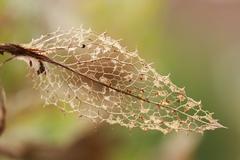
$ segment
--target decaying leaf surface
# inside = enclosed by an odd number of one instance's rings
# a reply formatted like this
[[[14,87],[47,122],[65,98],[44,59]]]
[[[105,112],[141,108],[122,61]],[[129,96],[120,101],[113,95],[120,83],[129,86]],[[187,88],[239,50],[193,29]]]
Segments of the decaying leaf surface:
[[[23,46],[36,54],[47,57],[52,61],[47,61],[25,56],[23,59],[32,67],[30,75],[34,82],[34,87],[40,90],[42,97],[47,105],[52,104],[68,112],[75,112],[82,116],[87,117],[96,122],[106,122],[112,124],[118,124],[130,128],[138,127],[144,130],[159,130],[165,134],[174,131],[184,130],[202,133],[206,130],[211,130],[223,127],[213,118],[211,113],[202,109],[202,105],[186,95],[184,89],[178,87],[171,82],[168,76],[163,76],[157,73],[155,69],[138,55],[138,51],[129,51],[120,45],[119,41],[113,39],[106,34],[99,34],[95,33],[89,29],[78,28],[74,28],[70,30],[64,30],[60,29],[54,32],[42,36],[38,39],[32,40],[30,43]]]

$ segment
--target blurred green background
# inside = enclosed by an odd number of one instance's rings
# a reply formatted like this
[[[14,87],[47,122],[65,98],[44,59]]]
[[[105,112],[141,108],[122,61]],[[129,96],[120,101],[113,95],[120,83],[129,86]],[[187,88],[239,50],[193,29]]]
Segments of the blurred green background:
[[[26,76],[27,68],[22,62],[16,61],[7,64],[0,69],[0,83],[5,88],[7,96],[7,126],[5,132],[0,138],[0,146],[21,148],[25,144],[50,144],[52,148],[70,146],[78,139],[86,139],[81,144],[86,147],[90,155],[97,155],[96,159],[127,160],[224,160],[240,160],[240,154],[240,105],[240,76],[239,72],[240,66],[240,2],[236,0],[223,0],[219,1],[211,0],[174,0],[168,1],[152,0],[31,0],[0,0],[0,42],[28,43],[31,39],[54,30],[60,26],[64,28],[79,27],[82,23],[85,28],[89,27],[100,33],[106,31],[115,39],[124,39],[123,44],[131,50],[138,48],[141,56],[149,62],[153,62],[156,69],[163,75],[170,73],[172,81],[179,86],[185,86],[188,95],[197,100],[201,100],[207,110],[215,112],[215,118],[219,119],[222,124],[229,128],[206,132],[202,137],[190,135],[176,134],[165,136],[158,132],[154,131],[145,132],[138,129],[129,130],[116,125],[112,126],[106,125],[98,126],[73,115],[66,115],[54,107],[43,108],[39,94],[32,89],[31,82]],[[59,156],[62,152],[56,152]],[[8,158],[0,156],[4,160]],[[85,158],[90,160],[95,158]]]

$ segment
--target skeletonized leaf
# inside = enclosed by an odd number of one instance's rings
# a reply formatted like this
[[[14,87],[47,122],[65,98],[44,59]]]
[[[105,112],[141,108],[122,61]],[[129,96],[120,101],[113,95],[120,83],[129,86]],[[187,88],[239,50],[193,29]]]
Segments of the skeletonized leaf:
[[[116,123],[129,128],[139,127],[144,130],[159,130],[165,134],[174,131],[178,131],[182,130],[202,133],[206,130],[211,130],[223,127],[213,118],[211,113],[202,109],[201,103],[195,101],[187,96],[183,88],[179,88],[171,82],[168,76],[163,76],[157,73],[153,67],[140,58],[137,51],[129,51],[120,45],[119,41],[113,39],[105,34],[97,34],[90,30],[86,30],[82,28],[74,28],[70,30],[57,29],[59,30],[42,36],[38,39],[33,40],[28,44],[24,45],[25,48],[44,56],[49,58],[51,62],[28,57],[27,62],[32,66],[31,75],[34,82],[34,87],[41,90],[41,94],[46,104],[53,104],[68,112],[75,112],[82,116],[87,117],[96,122],[106,122],[112,124]]]

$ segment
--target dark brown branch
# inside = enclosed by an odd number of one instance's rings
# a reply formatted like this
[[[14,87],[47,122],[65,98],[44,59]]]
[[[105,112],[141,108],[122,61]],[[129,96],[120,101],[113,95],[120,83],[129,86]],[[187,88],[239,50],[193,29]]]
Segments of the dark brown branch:
[[[2,134],[5,128],[6,115],[5,100],[5,94],[4,90],[0,85],[0,135]]]

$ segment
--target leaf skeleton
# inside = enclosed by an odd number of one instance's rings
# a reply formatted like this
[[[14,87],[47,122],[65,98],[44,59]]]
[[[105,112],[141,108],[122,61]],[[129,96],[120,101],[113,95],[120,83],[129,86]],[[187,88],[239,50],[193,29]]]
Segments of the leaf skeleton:
[[[175,130],[192,131],[202,133],[206,130],[211,130],[224,127],[212,118],[212,113],[202,109],[201,103],[197,102],[186,95],[184,89],[178,87],[166,76],[161,75],[149,64],[148,64],[139,56],[137,51],[132,52],[121,46],[118,40],[115,40],[105,34],[98,34],[90,30],[86,30],[82,28],[74,28],[70,30],[58,30],[52,33],[46,34],[26,45],[20,45],[12,43],[4,43],[0,44],[0,54],[10,53],[12,56],[4,61],[2,65],[16,58],[26,61],[29,66],[34,69],[33,81],[35,82],[36,88],[43,92],[42,96],[46,104],[52,104],[61,108],[62,102],[69,104],[72,111],[91,119],[99,119],[100,122],[104,121],[112,124],[116,123],[129,128],[139,127],[144,130],[158,130],[165,134]],[[79,107],[82,102],[89,107]]]

